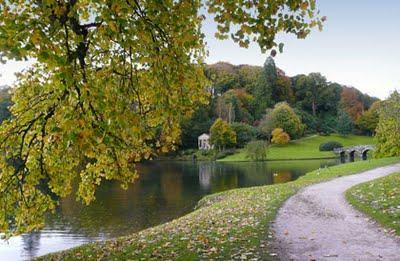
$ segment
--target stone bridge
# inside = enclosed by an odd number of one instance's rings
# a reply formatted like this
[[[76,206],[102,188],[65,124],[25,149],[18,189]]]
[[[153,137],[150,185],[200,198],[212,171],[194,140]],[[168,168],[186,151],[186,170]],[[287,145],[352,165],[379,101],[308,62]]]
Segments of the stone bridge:
[[[375,146],[373,145],[356,145],[358,146],[348,147],[338,148],[334,149],[335,154],[339,154],[342,162],[345,161],[347,154],[350,161],[354,161],[355,154],[359,155],[362,160],[366,160],[368,151],[371,151],[375,149]]]

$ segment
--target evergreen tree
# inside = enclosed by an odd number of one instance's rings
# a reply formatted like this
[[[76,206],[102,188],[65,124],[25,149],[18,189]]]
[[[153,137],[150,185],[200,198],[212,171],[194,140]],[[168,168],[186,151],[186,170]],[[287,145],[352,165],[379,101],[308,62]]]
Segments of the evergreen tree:
[[[273,56],[275,56],[277,51],[273,50],[270,55],[266,60],[264,64],[262,73],[259,78],[254,91],[254,113],[255,119],[260,119],[265,112],[266,108],[270,107],[273,103],[272,95],[272,91],[277,81],[277,72]]]
[[[354,125],[352,119],[346,111],[342,110],[340,110],[338,115],[337,126],[337,130],[340,135],[346,135],[350,134],[353,130]]]

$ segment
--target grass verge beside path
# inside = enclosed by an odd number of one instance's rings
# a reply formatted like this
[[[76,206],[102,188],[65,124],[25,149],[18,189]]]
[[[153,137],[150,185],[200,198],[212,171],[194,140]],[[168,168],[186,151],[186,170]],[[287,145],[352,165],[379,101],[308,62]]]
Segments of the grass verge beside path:
[[[272,145],[269,149],[267,153],[267,160],[279,160],[306,159],[329,158],[335,157],[335,153],[328,151],[319,152],[319,144],[329,141],[336,141],[341,143],[345,147],[349,146],[369,144],[375,144],[373,137],[367,136],[359,136],[355,135],[341,136],[333,134],[329,136],[320,136],[316,135],[307,137],[297,140],[292,141],[286,145]],[[233,155],[224,158],[217,161],[249,161],[250,159],[246,157],[246,154],[244,150],[240,150],[239,152]]]
[[[267,240],[270,236],[268,230],[271,221],[273,221],[280,206],[300,189],[311,184],[326,181],[339,176],[349,175],[382,166],[398,162],[400,158],[387,158],[378,160],[362,161],[316,170],[307,174],[295,181],[282,184],[236,189],[207,196],[199,202],[197,210],[173,221],[124,237],[113,240],[88,244],[79,247],[45,256],[38,259],[47,260],[95,260],[99,259],[118,260],[163,260],[167,259],[180,260],[201,260],[216,259],[220,260],[233,259],[266,259],[269,251]]]
[[[365,213],[373,218],[392,232],[400,236],[400,173],[396,173],[388,176],[358,185],[349,189],[346,193],[346,199],[358,210]]]

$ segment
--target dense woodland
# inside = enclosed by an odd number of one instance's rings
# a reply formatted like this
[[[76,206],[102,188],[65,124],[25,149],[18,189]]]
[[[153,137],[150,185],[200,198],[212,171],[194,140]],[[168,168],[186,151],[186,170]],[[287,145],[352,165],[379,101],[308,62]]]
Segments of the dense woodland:
[[[203,133],[208,133],[215,120],[220,118],[230,124],[237,135],[236,147],[243,147],[245,143],[253,139],[270,139],[272,130],[278,127],[283,129],[293,139],[312,133],[318,133],[327,135],[331,133],[337,133],[345,135],[350,133],[372,135],[377,125],[379,100],[362,93],[356,88],[329,81],[319,73],[302,74],[293,76],[286,75],[284,71],[276,67],[273,57],[269,56],[266,60],[263,67],[247,65],[234,65],[223,62],[205,66],[206,75],[210,82],[210,89],[209,104],[201,106],[197,109],[192,118],[183,120],[181,149],[195,148],[197,144],[197,137]],[[296,126],[282,126],[289,119],[281,118],[294,113],[300,121]],[[273,124],[272,114],[275,110],[277,114],[277,106],[283,115],[274,118],[282,123]]]

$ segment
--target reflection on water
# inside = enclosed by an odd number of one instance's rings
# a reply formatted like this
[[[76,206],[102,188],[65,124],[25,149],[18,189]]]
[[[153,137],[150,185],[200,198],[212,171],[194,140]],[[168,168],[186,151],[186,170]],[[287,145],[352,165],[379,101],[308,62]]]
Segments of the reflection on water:
[[[89,206],[85,206],[77,202],[73,196],[63,199],[56,213],[48,216],[45,228],[40,231],[12,238],[7,242],[0,242],[0,259],[4,260],[8,258],[11,260],[26,259],[79,245],[83,243],[115,237],[128,234],[156,225],[163,223],[183,215],[193,210],[198,200],[205,195],[235,188],[287,182],[295,179],[309,171],[322,167],[338,164],[336,160],[306,160],[302,161],[250,162],[225,163],[185,162],[155,162],[138,165],[141,178],[127,190],[122,190],[117,182],[103,182],[96,194],[97,200]]]

